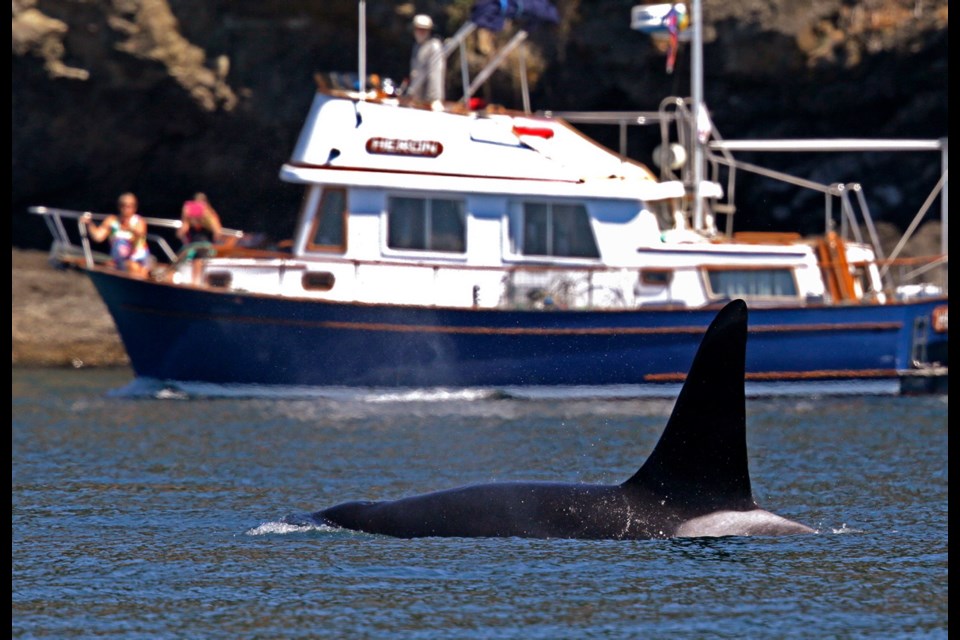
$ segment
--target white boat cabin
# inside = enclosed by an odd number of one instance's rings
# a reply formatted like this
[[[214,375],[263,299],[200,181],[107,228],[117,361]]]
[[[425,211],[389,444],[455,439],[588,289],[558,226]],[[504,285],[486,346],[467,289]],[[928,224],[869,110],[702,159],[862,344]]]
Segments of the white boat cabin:
[[[691,229],[684,211],[685,188],[680,181],[659,181],[646,167],[602,147],[560,119],[505,112],[436,111],[321,91],[317,94],[293,155],[280,172],[282,180],[305,185],[305,194],[289,254],[232,248],[205,262],[204,284],[266,294],[377,304],[526,309],[624,309],[655,305],[699,306],[735,297],[745,298],[753,305],[796,305],[842,299],[856,300],[882,287],[871,247],[854,243],[805,241],[793,234],[719,234],[712,225],[705,231]],[[721,196],[719,184],[703,183],[700,194],[711,199]],[[189,265],[181,265],[176,280],[190,282]]]

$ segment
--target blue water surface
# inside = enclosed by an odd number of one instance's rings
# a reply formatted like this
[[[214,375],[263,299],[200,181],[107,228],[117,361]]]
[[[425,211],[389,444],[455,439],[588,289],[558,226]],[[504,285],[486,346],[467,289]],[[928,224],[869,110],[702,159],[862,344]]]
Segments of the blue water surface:
[[[111,392],[130,383],[129,371],[12,369],[12,636],[19,638],[531,638],[746,637],[939,638],[947,635],[947,398],[874,396],[758,398],[748,399],[748,443],[754,494],[761,506],[814,527],[820,533],[809,536],[628,541],[489,539],[400,539],[280,524],[281,517],[355,499],[385,499],[476,482],[515,480],[615,483],[628,478],[651,452],[672,408],[672,399],[516,399],[469,393],[281,399],[127,398]]]

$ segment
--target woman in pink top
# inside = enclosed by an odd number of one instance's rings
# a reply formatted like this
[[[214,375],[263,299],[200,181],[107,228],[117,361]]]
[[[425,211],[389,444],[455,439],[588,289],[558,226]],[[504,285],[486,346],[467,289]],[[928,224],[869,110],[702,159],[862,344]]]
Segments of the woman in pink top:
[[[181,226],[176,233],[184,244],[183,260],[192,261],[192,283],[202,285],[203,259],[213,257],[216,253],[214,244],[220,242],[221,226],[219,216],[210,204],[205,194],[198,192],[193,199],[185,202],[182,208]]]

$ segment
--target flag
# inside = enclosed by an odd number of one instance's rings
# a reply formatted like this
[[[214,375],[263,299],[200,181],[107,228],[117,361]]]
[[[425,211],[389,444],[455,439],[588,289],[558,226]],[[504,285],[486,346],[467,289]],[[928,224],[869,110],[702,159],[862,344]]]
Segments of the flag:
[[[674,68],[677,54],[679,39],[679,17],[676,9],[676,5],[672,5],[665,19],[665,23],[669,36],[666,66],[666,73],[672,73]]]
[[[526,30],[541,23],[559,23],[559,16],[557,10],[549,0],[477,0],[471,10],[470,20],[480,28],[484,28],[493,31],[501,31],[504,27],[505,20],[509,19],[521,23]]]
[[[649,34],[653,40],[659,51],[666,51],[667,55],[666,71],[671,74],[675,66],[679,43],[690,39],[690,16],[685,3],[676,3],[660,3],[634,6],[631,11],[631,28]]]

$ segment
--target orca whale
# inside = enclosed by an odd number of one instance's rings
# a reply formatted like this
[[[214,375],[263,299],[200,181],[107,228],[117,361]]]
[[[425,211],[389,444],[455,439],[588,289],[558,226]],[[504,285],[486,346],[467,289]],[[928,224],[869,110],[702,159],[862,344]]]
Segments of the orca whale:
[[[472,485],[386,501],[359,501],[343,503],[311,514],[286,516],[283,521],[292,524],[310,523],[402,538],[431,537],[504,537],[602,539],[647,539],[679,537],[811,534],[816,530],[759,508],[752,495],[747,456],[744,375],[748,309],[742,300],[733,300],[720,311],[706,331],[665,428],[653,452],[635,474],[620,485],[602,485],[537,482],[511,482]]]

